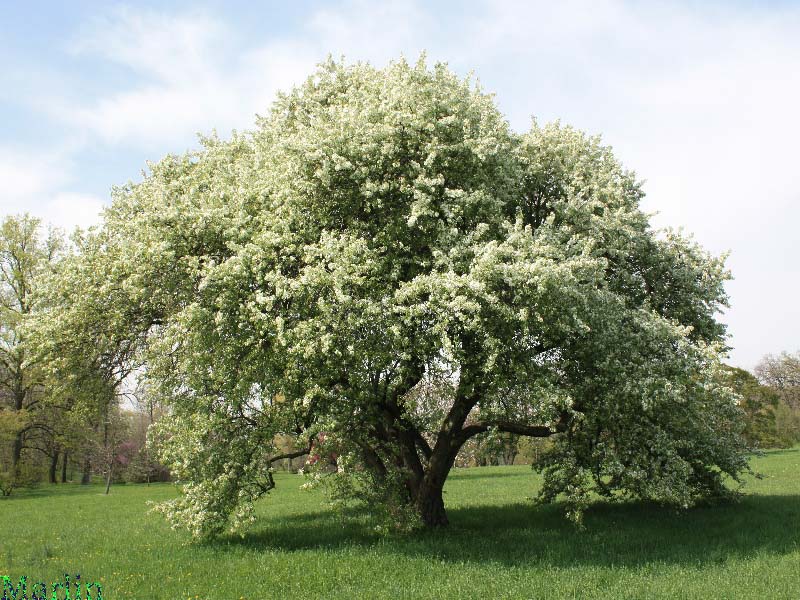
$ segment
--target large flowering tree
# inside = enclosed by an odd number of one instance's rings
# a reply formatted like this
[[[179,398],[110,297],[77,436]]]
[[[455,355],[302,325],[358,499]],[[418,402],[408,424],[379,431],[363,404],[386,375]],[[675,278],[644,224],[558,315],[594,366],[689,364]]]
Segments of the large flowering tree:
[[[724,480],[746,469],[735,400],[718,375],[725,330],[714,317],[724,299],[725,265],[679,234],[653,231],[638,206],[643,194],[639,183],[598,140],[558,124],[513,133],[490,96],[444,67],[399,62],[382,69],[329,62],[298,88],[280,97],[251,133],[204,140],[202,150],[153,163],[144,181],[117,190],[102,229],[84,239],[81,255],[64,272],[76,292],[60,318],[74,329],[87,321],[100,327],[83,333],[102,337],[101,348],[139,348],[135,353],[151,383],[173,408],[157,432],[162,455],[183,483],[183,495],[161,509],[199,537],[247,522],[253,501],[274,487],[269,467],[280,453],[276,441],[294,437],[298,449],[317,443],[316,455],[336,454],[341,468],[337,477],[397,518],[412,516],[430,527],[448,523],[441,491],[459,450],[472,437],[494,431],[557,439],[543,464],[545,501],[566,495],[577,516],[589,493],[630,496],[686,506],[703,497],[725,493]],[[81,310],[108,311],[107,317],[84,320]]]

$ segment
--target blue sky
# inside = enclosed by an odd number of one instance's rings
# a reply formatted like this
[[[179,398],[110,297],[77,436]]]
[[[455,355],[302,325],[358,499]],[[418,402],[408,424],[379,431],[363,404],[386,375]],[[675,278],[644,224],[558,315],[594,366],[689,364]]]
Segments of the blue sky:
[[[645,210],[655,213],[655,226],[683,227],[714,253],[731,251],[728,263],[735,278],[728,286],[732,307],[723,317],[730,327],[733,363],[750,368],[766,353],[800,349],[800,234],[800,168],[796,167],[800,131],[800,2],[650,3],[605,1],[581,2],[172,2],[117,4],[102,2],[0,2],[0,213],[30,212],[65,228],[95,224],[112,187],[138,178],[147,161],[196,146],[196,133],[216,130],[222,135],[252,126],[256,112],[265,112],[275,92],[302,81],[327,54],[382,64],[403,54],[414,59],[425,49],[431,61],[443,60],[462,75],[472,70],[486,89],[493,92],[515,130],[525,130],[533,116],[544,122],[555,118],[600,135],[645,182]]]

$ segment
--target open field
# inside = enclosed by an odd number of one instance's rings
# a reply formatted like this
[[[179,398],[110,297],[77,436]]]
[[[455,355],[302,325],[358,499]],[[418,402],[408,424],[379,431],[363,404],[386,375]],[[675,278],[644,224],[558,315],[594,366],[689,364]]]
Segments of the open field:
[[[800,598],[800,449],[770,452],[752,463],[766,478],[748,481],[748,495],[740,504],[695,509],[683,514],[640,504],[594,506],[586,516],[586,530],[578,533],[563,518],[558,507],[535,507],[525,500],[536,492],[539,479],[526,467],[495,467],[455,470],[445,492],[452,525],[448,531],[387,538],[376,534],[367,520],[356,515],[343,519],[323,506],[320,493],[299,491],[300,476],[278,475],[278,489],[259,505],[259,519],[244,538],[235,537],[200,545],[188,545],[185,533],[171,532],[160,516],[147,513],[146,501],[170,498],[175,492],[171,484],[115,486],[106,498],[101,486],[49,485],[0,500],[0,574],[54,581],[65,572],[104,582],[104,598],[170,599],[359,598],[538,598],[561,597],[612,598]]]

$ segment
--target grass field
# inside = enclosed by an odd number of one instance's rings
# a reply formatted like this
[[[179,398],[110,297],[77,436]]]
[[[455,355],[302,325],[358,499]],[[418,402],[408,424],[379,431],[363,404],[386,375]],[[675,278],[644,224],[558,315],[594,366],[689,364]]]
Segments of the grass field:
[[[562,517],[559,507],[535,507],[525,499],[535,494],[540,480],[526,467],[489,467],[454,471],[445,492],[452,525],[447,531],[386,538],[375,533],[368,519],[354,515],[344,519],[326,509],[320,493],[299,491],[300,476],[278,475],[278,489],[259,505],[259,519],[246,536],[190,546],[186,534],[171,531],[160,516],[147,513],[146,501],[170,498],[175,492],[171,484],[115,486],[107,497],[100,486],[45,486],[0,500],[0,574],[54,582],[65,572],[103,581],[104,598],[170,599],[365,598],[535,598],[566,597],[597,598],[800,598],[800,449],[770,452],[752,463],[766,478],[748,482],[748,495],[740,504],[695,509],[682,514],[643,504],[598,504],[587,513],[585,531],[576,531]]]

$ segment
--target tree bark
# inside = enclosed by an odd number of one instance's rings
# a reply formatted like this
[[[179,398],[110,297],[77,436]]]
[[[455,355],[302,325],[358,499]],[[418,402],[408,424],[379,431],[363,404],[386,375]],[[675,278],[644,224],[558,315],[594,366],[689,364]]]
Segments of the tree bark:
[[[65,450],[62,457],[61,479],[61,483],[67,483],[67,474],[68,456],[68,452]]]
[[[113,472],[113,462],[109,465],[107,475],[105,494],[108,495],[109,493],[112,480]]]
[[[83,471],[81,481],[81,485],[89,485],[91,482],[91,463],[89,458],[87,457],[84,462]]]
[[[475,403],[474,397],[465,396],[460,403],[458,398],[448,415],[440,432],[415,500],[415,505],[424,525],[429,528],[441,527],[449,524],[443,500],[443,487],[455,460],[457,454],[465,442],[471,437],[488,430],[490,423],[479,423],[464,427],[467,415]],[[515,433],[532,437],[548,437],[556,432],[545,426],[532,426],[525,424],[505,422],[496,422],[491,424],[499,427],[501,431]],[[556,426],[556,431],[566,428],[566,422],[563,418]]]
[[[416,506],[423,523],[428,528],[433,528],[447,526],[449,522],[443,500],[443,486],[439,487],[435,485],[426,485],[424,482],[417,497]]]
[[[456,455],[460,447],[453,444],[453,440],[448,432],[442,432],[432,454],[423,478],[419,485],[416,498],[416,507],[424,525],[429,528],[447,526],[449,522],[446,512],[443,499],[443,488],[448,475],[454,463]]]
[[[18,469],[21,458],[21,453],[23,445],[22,432],[16,434],[12,447],[12,471],[15,475],[18,473]]]
[[[49,483],[53,484],[57,483],[56,475],[58,463],[59,455],[60,454],[57,450],[53,452],[50,458],[49,475]]]
[[[109,427],[110,423],[108,413],[109,406],[106,404],[106,413],[104,421],[104,433],[103,446],[104,452],[108,458],[107,469],[107,477],[105,493],[107,496],[109,493],[113,472],[113,466],[114,460],[113,453],[113,449],[109,447]]]
[[[12,472],[16,478],[18,471],[23,444],[24,429],[16,433],[12,447]],[[17,380],[15,385],[14,398],[14,411],[18,413],[23,410],[25,398],[26,394],[22,386],[21,377],[19,373],[15,376]]]

